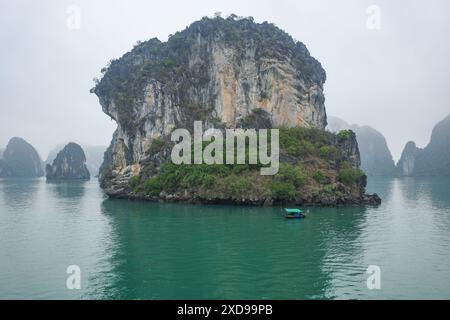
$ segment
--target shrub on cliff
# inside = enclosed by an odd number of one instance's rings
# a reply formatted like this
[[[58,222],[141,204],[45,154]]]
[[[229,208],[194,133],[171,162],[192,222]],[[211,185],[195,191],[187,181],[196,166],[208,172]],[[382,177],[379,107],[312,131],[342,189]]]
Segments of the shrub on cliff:
[[[330,150],[324,150],[331,152],[330,141],[330,133],[317,129],[311,128],[293,127],[295,128],[280,128],[280,148],[286,151],[289,155],[296,156],[318,156],[322,147],[330,147]]]
[[[319,150],[320,157],[324,159],[331,160],[335,160],[337,157],[339,153],[339,150],[334,146],[324,145],[326,146],[322,146]]]
[[[343,183],[349,186],[353,186],[359,179],[365,175],[363,171],[358,168],[354,168],[349,166],[350,165],[346,165],[339,171],[338,176],[338,180]]]
[[[296,190],[293,184],[284,182],[283,182],[276,181],[271,184],[271,191],[273,198],[281,200],[288,201],[292,200],[295,198]]]
[[[291,185],[295,188],[301,187],[305,184],[307,180],[307,176],[300,166],[296,166],[285,163],[281,163],[278,174],[274,178],[276,181],[286,183]]]
[[[129,179],[128,183],[132,191],[135,193],[139,192],[140,188],[141,180],[139,176],[134,176]]]
[[[144,182],[144,190],[147,195],[156,196],[158,196],[162,190],[160,179],[157,177],[153,177]]]
[[[326,177],[322,171],[323,170],[317,169],[314,173],[313,177],[316,182],[321,183],[325,183],[327,181]]]
[[[352,133],[350,132],[352,131],[348,130],[344,129],[346,130],[342,130],[338,132],[337,136],[341,139],[346,139],[350,138]]]
[[[238,198],[246,191],[251,187],[251,185],[250,181],[244,178],[238,176],[232,175],[225,178],[224,181],[226,192],[231,195]]]

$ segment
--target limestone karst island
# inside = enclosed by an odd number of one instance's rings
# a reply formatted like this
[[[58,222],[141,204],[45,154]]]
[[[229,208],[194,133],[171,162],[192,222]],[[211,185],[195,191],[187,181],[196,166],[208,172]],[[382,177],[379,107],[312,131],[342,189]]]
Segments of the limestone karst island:
[[[267,205],[290,203],[301,205],[323,205],[380,204],[379,196],[365,194],[367,178],[362,170],[359,150],[355,134],[347,129],[335,134],[325,131],[327,119],[323,89],[327,74],[318,60],[312,57],[305,45],[270,23],[255,23],[252,18],[237,19],[216,17],[203,19],[172,35],[166,43],[155,38],[139,43],[130,51],[103,69],[103,76],[92,90],[98,97],[103,111],[118,123],[100,173],[101,186],[110,197],[201,203],[225,203]],[[194,121],[202,121],[206,129],[252,128],[261,129],[279,128],[280,132],[280,168],[278,174],[270,177],[261,177],[258,172],[258,165],[173,165],[170,160],[173,144],[169,136],[175,128],[192,128]]]
[[[401,0],[391,1],[233,0],[97,1],[3,0],[0,12],[0,37],[5,48],[0,54],[0,300],[81,300],[80,312],[86,300],[108,300],[108,310],[128,305],[128,300],[153,300],[138,304],[151,319],[291,319],[308,314],[308,300],[318,300],[311,311],[322,311],[322,300],[450,300],[450,95],[447,84],[450,71],[450,18],[450,1]],[[338,303],[328,311],[335,313]]]

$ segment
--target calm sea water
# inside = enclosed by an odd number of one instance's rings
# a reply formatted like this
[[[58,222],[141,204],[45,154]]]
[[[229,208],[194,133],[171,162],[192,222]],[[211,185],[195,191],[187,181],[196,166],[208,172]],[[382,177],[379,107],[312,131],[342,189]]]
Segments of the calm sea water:
[[[43,179],[30,180],[0,180],[0,298],[43,299],[314,299],[355,299],[450,298],[450,181],[435,179],[406,179],[370,180],[369,191],[380,193],[384,203],[378,208],[309,208],[308,218],[300,221],[286,221],[278,208],[157,204],[106,199],[96,181],[81,183],[48,183]],[[67,290],[66,285],[68,265],[78,265],[81,270],[81,290]],[[369,290],[366,285],[368,265],[378,265],[381,269],[381,290]]]

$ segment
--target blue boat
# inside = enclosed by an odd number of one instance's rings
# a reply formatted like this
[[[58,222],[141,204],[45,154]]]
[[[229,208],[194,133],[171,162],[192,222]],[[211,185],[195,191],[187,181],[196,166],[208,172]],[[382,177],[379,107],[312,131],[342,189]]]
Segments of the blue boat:
[[[288,219],[302,219],[306,217],[302,210],[298,209],[294,209],[284,208],[284,217]]]

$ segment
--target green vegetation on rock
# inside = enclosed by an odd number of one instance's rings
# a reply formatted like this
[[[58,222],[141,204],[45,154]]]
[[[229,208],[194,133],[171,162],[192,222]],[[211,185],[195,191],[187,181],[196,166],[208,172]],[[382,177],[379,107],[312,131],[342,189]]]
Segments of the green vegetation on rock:
[[[344,139],[348,139],[351,135],[351,131],[346,129],[339,131],[337,135],[339,138]]]
[[[152,177],[144,179],[138,176],[132,177],[129,181],[129,186],[134,194],[150,197],[158,197],[164,194],[177,195],[182,198],[184,193],[193,194],[202,199],[232,199],[236,200],[245,199],[271,199],[276,202],[308,202],[325,195],[332,198],[346,193],[351,194],[359,190],[359,185],[364,174],[361,170],[350,166],[340,149],[335,144],[336,136],[324,131],[307,128],[280,128],[280,138],[281,158],[285,156],[290,157],[291,161],[281,161],[277,175],[271,176],[261,176],[259,170],[261,165],[236,164],[232,165],[222,164],[209,165],[205,164],[189,165],[185,164],[177,165],[169,161],[161,165],[157,171],[151,164],[148,170],[144,168],[143,172]],[[157,140],[155,152],[164,149],[164,140]],[[204,142],[203,149],[209,144]],[[338,165],[338,170],[333,168]]]
[[[338,177],[339,181],[340,181],[348,186],[353,186],[357,181],[358,183],[359,179],[365,175],[363,171],[358,168],[355,168],[351,167],[347,164],[345,164],[341,170],[339,172]]]
[[[289,155],[302,157],[307,156],[319,156],[319,150],[325,146],[330,146],[330,134],[324,131],[318,129],[310,128],[305,128],[298,127],[294,128],[280,128],[280,148],[284,149]]]

